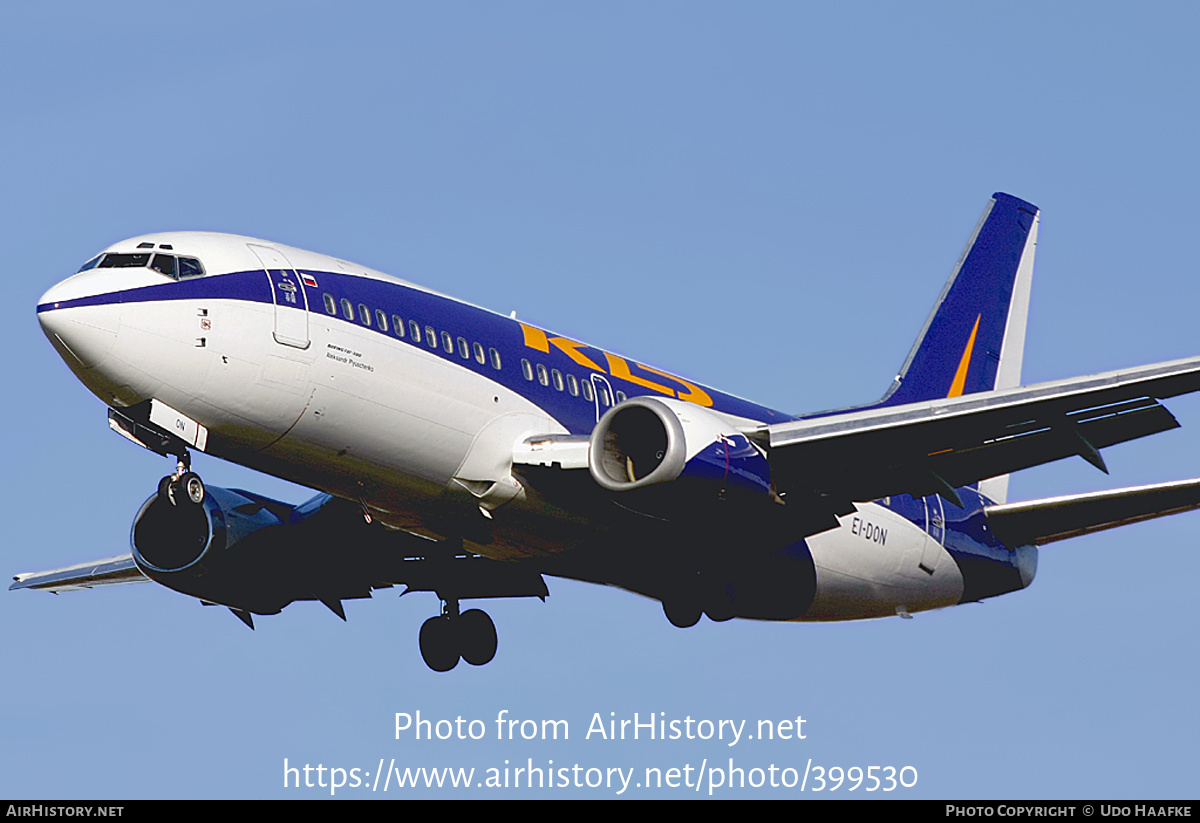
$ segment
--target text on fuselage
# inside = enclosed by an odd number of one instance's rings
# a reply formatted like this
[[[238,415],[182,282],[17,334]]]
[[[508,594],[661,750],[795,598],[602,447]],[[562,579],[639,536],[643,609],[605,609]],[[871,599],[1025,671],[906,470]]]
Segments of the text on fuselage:
[[[885,545],[887,537],[887,529],[877,524],[871,522],[861,517],[856,516],[852,518],[851,527],[851,533],[864,539],[881,545]]]

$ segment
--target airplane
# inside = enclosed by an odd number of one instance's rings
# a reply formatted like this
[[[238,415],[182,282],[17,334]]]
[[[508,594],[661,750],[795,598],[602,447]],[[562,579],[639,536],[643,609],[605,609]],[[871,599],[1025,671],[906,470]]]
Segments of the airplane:
[[[1200,507],[1200,479],[1009,503],[1008,477],[1014,471],[1076,455],[1106,473],[1101,449],[1179,426],[1160,400],[1200,389],[1200,357],[1022,387],[1020,377],[1040,211],[1020,198],[997,192],[992,197],[892,385],[875,404],[799,415],[778,412],[644,363],[337,258],[248,237],[200,232],[153,233],[113,244],[43,295],[36,310],[43,332],[75,376],[107,406],[111,430],[175,463],[134,516],[129,553],[51,571],[17,574],[11,587],[55,592],[148,580],[232,612],[248,626],[298,600],[320,601],[345,621],[344,601],[394,586],[436,594],[441,608],[418,632],[421,658],[435,672],[491,662],[497,651],[496,626],[484,610],[460,608],[464,600],[548,596],[547,576],[610,585],[659,600],[670,623],[685,629],[701,620],[831,621],[901,616],[991,598],[1030,585],[1041,544]],[[309,501],[294,506],[247,490],[209,487],[190,466],[192,449],[319,490]]]

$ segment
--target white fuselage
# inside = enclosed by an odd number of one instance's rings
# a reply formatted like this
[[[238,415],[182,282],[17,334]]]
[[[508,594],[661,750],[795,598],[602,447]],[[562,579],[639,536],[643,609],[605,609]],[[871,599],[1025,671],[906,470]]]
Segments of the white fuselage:
[[[145,267],[88,269],[53,287],[43,298],[38,314],[47,335],[82,383],[115,409],[153,400],[181,413],[207,431],[202,451],[358,502],[375,517],[394,528],[446,536],[435,514],[453,506],[487,522],[488,541],[466,540],[466,549],[497,560],[558,561],[548,572],[622,585],[610,568],[597,523],[528,492],[513,475],[513,448],[530,436],[582,434],[603,410],[598,399],[565,390],[557,368],[545,387],[521,374],[523,356],[531,352],[529,327],[340,260],[270,243],[225,235],[178,233],[135,238],[112,247],[120,252],[163,242],[204,262],[205,276],[176,282]],[[816,595],[803,619],[833,620],[883,616],[954,605],[963,595],[963,574],[944,544],[945,528],[919,525],[879,503],[864,503],[832,529],[805,540],[817,572]],[[592,347],[556,345],[571,357],[563,370],[583,381],[611,381],[611,390],[644,395],[672,376],[624,382]],[[783,416],[707,389],[714,411],[740,427]]]

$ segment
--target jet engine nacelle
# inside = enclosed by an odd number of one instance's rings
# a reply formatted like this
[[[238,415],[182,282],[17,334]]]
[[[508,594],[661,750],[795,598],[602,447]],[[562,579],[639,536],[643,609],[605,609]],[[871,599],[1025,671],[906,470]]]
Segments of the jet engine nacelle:
[[[589,452],[589,470],[596,483],[610,492],[628,493],[646,489],[645,498],[655,489],[663,489],[656,497],[694,504],[711,500],[746,499],[769,500],[771,496],[770,466],[764,452],[745,435],[737,431],[727,420],[701,407],[681,401],[640,396],[626,400],[605,413],[592,433]]]
[[[176,503],[156,493],[142,505],[135,518],[131,536],[133,558],[138,567],[147,577],[170,588],[208,601],[264,613],[278,612],[292,598],[282,599],[268,588],[256,590],[250,603],[245,598],[253,583],[261,583],[271,570],[263,568],[262,561],[271,536],[283,527],[293,507],[271,501],[269,506],[238,491],[209,486],[202,503],[197,505],[183,500]]]

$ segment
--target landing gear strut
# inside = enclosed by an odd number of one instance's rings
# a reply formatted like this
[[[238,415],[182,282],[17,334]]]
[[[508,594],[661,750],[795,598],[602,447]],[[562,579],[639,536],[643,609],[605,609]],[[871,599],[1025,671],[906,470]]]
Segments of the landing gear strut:
[[[204,501],[206,493],[204,485],[199,475],[190,470],[190,455],[185,450],[178,458],[177,467],[175,473],[162,478],[159,483],[158,490],[159,497],[165,499],[173,506],[188,505],[201,505]]]
[[[419,641],[422,657],[429,668],[439,672],[449,671],[456,666],[460,658],[472,665],[481,666],[494,659],[497,647],[497,635],[493,621],[483,610],[472,609],[460,614],[457,599],[444,601],[442,614],[429,619],[421,627]]]

